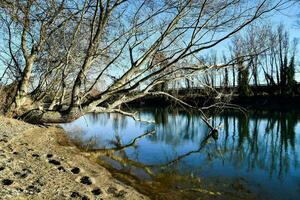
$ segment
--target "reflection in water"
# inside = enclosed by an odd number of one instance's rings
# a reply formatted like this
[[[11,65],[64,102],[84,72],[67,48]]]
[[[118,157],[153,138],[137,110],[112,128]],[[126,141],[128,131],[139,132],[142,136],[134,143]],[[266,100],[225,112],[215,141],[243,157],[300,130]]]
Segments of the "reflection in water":
[[[246,191],[264,199],[298,199],[300,186],[299,155],[300,145],[299,138],[300,128],[299,117],[296,113],[266,112],[250,112],[247,116],[241,113],[232,112],[228,111],[218,115],[212,116],[212,122],[216,125],[222,124],[218,139],[214,140],[209,134],[209,130],[198,114],[184,112],[174,109],[170,111],[159,109],[150,109],[139,112],[140,117],[149,120],[155,120],[155,124],[137,122],[130,118],[116,114],[89,114],[69,124],[62,125],[67,132],[69,136],[96,154],[106,149],[106,157],[101,157],[115,167],[146,180],[161,180],[164,174],[171,174],[182,177],[190,177],[190,180],[200,177],[206,185],[227,182],[233,180],[241,180],[249,187]],[[245,187],[233,182],[233,189],[238,190]],[[228,190],[218,186],[219,191],[224,191]]]

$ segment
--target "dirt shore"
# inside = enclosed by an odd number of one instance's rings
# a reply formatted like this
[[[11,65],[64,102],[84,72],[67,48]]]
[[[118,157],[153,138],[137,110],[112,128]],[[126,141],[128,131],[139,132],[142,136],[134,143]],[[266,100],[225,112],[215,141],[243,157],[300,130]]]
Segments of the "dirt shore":
[[[84,200],[89,199],[147,199],[149,198],[139,193],[131,187],[124,184],[112,177],[110,173],[105,168],[93,161],[93,159],[82,152],[70,142],[64,135],[62,129],[52,126],[47,128],[31,125],[20,121],[7,118],[0,116],[0,199],[58,199],[80,199]]]

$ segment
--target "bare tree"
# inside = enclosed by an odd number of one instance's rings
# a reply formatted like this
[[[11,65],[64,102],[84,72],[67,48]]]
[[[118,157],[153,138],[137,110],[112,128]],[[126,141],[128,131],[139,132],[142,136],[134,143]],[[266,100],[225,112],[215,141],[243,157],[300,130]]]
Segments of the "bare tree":
[[[8,68],[18,70],[10,80],[18,85],[9,109],[11,113],[37,123],[44,122],[65,122],[76,118],[88,112],[111,112],[120,111],[120,106],[126,103],[148,95],[161,95],[172,96],[167,93],[154,90],[157,85],[166,84],[192,76],[196,73],[204,74],[216,69],[232,64],[232,62],[218,66],[216,62],[211,66],[196,59],[203,52],[214,47],[233,36],[253,22],[267,14],[285,6],[290,1],[282,0],[271,1],[267,0],[256,0],[250,3],[246,1],[236,0],[189,0],[185,1],[177,0],[152,1],[144,0],[93,0],[77,1],[63,0],[57,1],[35,0],[24,1],[20,0],[5,0],[1,5],[1,21],[7,24],[5,34],[6,48],[2,50],[9,56],[1,56],[5,60],[13,60]]]

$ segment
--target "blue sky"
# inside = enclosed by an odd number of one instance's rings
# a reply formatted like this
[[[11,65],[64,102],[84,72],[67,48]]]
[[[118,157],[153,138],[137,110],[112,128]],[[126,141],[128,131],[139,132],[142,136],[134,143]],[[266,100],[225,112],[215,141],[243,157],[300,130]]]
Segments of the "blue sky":
[[[299,23],[297,27],[297,23],[298,19],[300,22],[300,15],[299,17],[300,11],[300,6],[293,6],[289,8],[280,12],[280,13],[272,17],[272,21],[276,24],[280,24],[280,23],[284,24],[286,28],[290,33],[291,38],[299,38],[300,40],[300,33],[299,35],[300,29],[300,25]]]
[[[285,26],[285,29],[289,31],[290,35],[290,39],[294,38],[298,38],[300,42],[300,33],[299,35],[300,29],[300,24],[297,25],[297,20],[300,20],[300,16],[299,15],[300,13],[299,6],[294,5],[284,10],[277,12],[273,16],[267,17],[264,20],[265,23],[272,23],[272,27],[273,25],[275,27],[281,23]],[[228,40],[218,45],[216,49],[219,53],[221,53],[228,50],[228,45],[230,41],[231,40]],[[298,63],[298,67],[300,64],[300,48],[299,50],[300,45],[298,45],[298,50],[296,58]],[[4,68],[3,63],[2,64],[0,60],[0,77],[2,73]],[[300,71],[296,76],[298,81],[300,81]],[[2,37],[0,34],[0,46],[1,44]],[[299,71],[299,66],[298,69]]]

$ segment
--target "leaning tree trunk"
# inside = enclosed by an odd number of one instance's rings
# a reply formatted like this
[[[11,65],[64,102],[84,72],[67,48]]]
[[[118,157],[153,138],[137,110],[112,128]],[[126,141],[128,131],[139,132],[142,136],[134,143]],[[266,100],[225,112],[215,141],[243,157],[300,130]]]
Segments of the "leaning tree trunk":
[[[13,101],[10,107],[9,111],[16,110],[14,111],[18,111],[25,103],[28,98],[27,93],[28,95],[28,91],[31,74],[35,56],[33,56],[26,60],[26,66],[22,74],[22,77],[20,82],[19,82],[17,90]]]
[[[106,108],[100,107],[96,107],[88,106],[81,109],[78,107],[74,107],[65,111],[53,110],[42,110],[38,109],[30,110],[24,114],[19,117],[21,119],[27,122],[35,124],[54,123],[63,123],[70,122],[88,113],[93,112],[109,112],[110,110]]]

